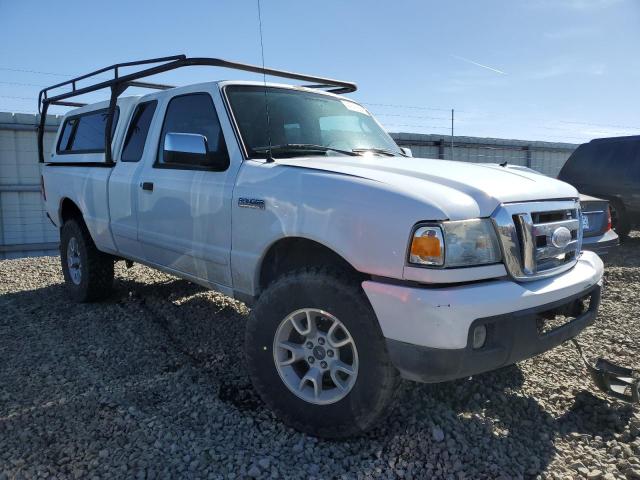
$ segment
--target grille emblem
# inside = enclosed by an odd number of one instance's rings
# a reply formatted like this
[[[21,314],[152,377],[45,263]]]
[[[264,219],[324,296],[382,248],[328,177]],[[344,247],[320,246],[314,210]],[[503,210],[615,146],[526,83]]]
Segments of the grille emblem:
[[[555,229],[553,233],[551,238],[551,242],[555,247],[560,248],[564,248],[571,242],[572,236],[571,232],[567,227],[562,226]]]

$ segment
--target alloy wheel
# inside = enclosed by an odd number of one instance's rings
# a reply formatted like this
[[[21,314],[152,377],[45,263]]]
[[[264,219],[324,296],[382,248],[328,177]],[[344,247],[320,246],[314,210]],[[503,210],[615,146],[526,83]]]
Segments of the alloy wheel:
[[[71,279],[75,285],[80,285],[81,281],[81,260],[80,255],[79,244],[76,238],[72,237],[69,241],[67,245],[67,263],[69,274]]]
[[[301,399],[313,404],[323,405],[337,402],[346,396],[354,386],[357,378],[359,361],[355,342],[345,325],[334,316],[322,310],[310,308],[305,308],[293,312],[283,319],[276,331],[273,348],[275,366],[282,380],[290,391]]]

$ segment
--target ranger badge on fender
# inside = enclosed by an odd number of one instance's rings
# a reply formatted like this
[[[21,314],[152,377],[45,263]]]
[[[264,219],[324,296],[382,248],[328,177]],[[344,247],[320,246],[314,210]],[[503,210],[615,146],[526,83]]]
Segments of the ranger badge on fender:
[[[244,208],[249,208],[265,210],[265,201],[261,199],[248,198],[240,197],[238,200],[238,206]]]

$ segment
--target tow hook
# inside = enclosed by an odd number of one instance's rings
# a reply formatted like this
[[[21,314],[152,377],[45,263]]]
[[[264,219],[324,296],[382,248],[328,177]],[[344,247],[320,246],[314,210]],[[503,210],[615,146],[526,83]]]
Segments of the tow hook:
[[[619,366],[603,358],[598,358],[594,366],[587,360],[579,344],[575,339],[571,339],[579,353],[593,381],[598,388],[609,395],[626,402],[635,403],[640,403],[640,384],[638,372],[631,369]]]

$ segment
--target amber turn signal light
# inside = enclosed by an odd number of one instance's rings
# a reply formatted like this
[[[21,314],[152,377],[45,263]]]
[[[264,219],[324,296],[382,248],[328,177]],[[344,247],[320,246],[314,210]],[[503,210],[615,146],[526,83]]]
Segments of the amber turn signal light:
[[[409,251],[409,262],[414,264],[423,265],[440,266],[444,264],[444,241],[442,231],[439,226],[420,226],[414,232]]]
[[[423,236],[414,238],[411,246],[411,254],[416,256],[423,257],[439,257],[441,254],[441,249],[440,240],[434,235],[432,236]]]

